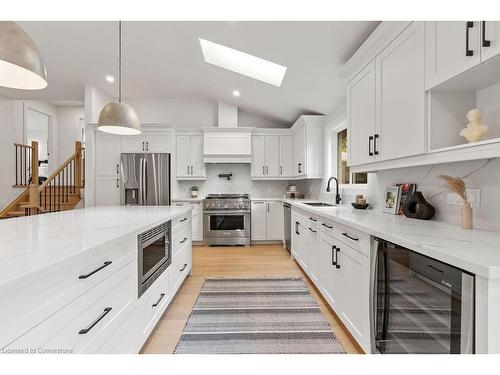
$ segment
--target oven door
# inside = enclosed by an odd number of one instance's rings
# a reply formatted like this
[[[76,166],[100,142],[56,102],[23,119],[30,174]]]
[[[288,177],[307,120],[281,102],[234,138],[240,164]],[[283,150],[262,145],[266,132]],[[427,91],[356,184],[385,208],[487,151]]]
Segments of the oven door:
[[[209,238],[220,237],[250,237],[250,212],[232,211],[222,211],[220,212],[205,212],[204,215],[204,235]]]
[[[143,243],[139,243],[139,283],[142,284],[161,266],[170,259],[170,250],[169,244],[168,231],[162,231],[161,233],[154,237]]]

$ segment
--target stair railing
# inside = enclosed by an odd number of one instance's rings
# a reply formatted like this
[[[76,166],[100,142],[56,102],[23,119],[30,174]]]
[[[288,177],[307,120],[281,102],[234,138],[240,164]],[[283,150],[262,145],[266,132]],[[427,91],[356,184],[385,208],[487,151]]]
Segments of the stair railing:
[[[28,187],[32,183],[38,184],[38,141],[32,141],[31,145],[27,145],[16,143],[14,144],[15,148],[15,180],[14,187]]]

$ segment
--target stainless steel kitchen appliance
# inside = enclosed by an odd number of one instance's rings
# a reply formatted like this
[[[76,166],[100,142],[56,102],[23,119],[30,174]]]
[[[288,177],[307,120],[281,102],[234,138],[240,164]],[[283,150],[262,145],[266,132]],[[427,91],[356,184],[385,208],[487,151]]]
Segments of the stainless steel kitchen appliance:
[[[171,221],[170,221],[155,227],[138,235],[138,296],[140,297],[168,267],[172,263],[171,234]]]
[[[288,203],[283,203],[284,213],[284,232],[285,246],[289,253],[291,252],[291,205]]]
[[[204,226],[204,241],[206,246],[215,245],[243,245],[245,246],[250,245],[250,224],[251,212],[249,194],[209,194],[204,200],[203,204]]]
[[[121,205],[170,205],[170,154],[166,153],[123,153],[120,160],[121,188]]]
[[[380,353],[474,353],[474,335],[475,315],[474,311],[475,287],[474,275],[455,267],[436,260],[384,240],[376,239],[377,248],[372,260],[371,332],[372,340],[372,351]]]

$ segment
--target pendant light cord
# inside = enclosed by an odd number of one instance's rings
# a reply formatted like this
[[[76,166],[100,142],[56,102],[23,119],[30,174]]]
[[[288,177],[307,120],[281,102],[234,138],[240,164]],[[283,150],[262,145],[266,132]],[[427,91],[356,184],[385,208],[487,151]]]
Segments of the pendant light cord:
[[[119,21],[119,100],[117,101],[121,102],[122,100],[122,21]]]

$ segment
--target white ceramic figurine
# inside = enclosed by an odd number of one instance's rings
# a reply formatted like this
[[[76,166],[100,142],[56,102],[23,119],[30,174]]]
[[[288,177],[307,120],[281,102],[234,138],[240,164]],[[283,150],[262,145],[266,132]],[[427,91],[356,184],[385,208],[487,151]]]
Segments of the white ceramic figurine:
[[[476,108],[469,111],[466,116],[469,122],[465,128],[461,130],[460,135],[466,138],[469,143],[479,141],[483,139],[489,131],[489,127],[481,123],[482,117],[482,113]]]

